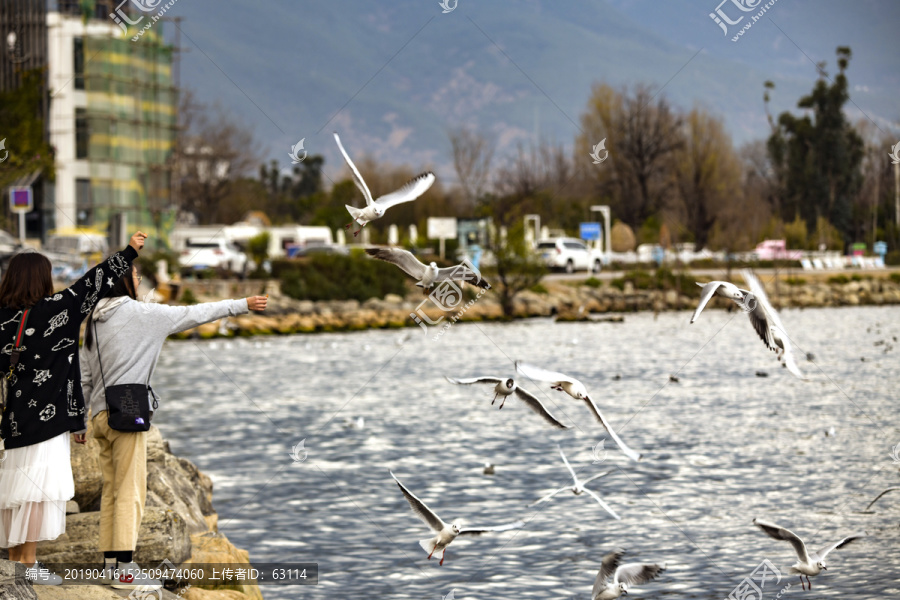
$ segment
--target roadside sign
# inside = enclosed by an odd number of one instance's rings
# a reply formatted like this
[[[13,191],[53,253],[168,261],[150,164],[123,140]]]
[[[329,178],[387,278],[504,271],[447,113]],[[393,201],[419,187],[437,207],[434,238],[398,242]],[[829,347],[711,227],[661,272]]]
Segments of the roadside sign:
[[[457,221],[455,217],[429,217],[427,220],[427,237],[430,239],[437,239],[441,240],[452,239],[456,239],[457,235]]]
[[[586,241],[592,241],[601,239],[601,224],[598,222],[582,222],[580,225],[580,238]]]
[[[876,241],[873,245],[873,253],[883,256],[887,254],[887,246],[886,242],[882,241]]]
[[[33,211],[33,194],[31,186],[27,187],[14,187],[10,188],[9,199],[10,197],[10,210],[14,213],[27,213]]]

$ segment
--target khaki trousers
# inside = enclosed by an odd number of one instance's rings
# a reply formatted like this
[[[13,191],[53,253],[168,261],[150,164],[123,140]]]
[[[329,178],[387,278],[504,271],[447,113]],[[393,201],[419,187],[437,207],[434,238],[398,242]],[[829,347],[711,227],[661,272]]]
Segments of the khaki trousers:
[[[106,411],[100,411],[92,420],[93,437],[98,441],[100,449],[99,460],[103,479],[100,522],[100,548],[101,552],[114,551],[135,551],[146,498],[147,482],[147,432],[124,432],[109,428]]]

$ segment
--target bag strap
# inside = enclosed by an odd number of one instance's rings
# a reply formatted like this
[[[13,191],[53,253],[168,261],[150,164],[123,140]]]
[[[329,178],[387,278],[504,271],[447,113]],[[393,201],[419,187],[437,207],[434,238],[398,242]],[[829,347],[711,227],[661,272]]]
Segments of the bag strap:
[[[11,351],[10,360],[10,372],[6,379],[10,378],[19,360],[21,352],[20,348],[27,322],[31,309],[24,309],[24,311],[19,326],[16,337],[15,346]]]

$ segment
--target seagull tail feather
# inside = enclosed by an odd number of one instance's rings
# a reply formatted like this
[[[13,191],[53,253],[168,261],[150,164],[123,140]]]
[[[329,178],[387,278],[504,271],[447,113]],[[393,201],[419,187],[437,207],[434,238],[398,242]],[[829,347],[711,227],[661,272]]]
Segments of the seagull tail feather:
[[[436,546],[436,542],[434,538],[427,539],[423,539],[418,542],[425,552],[432,555],[435,550]]]

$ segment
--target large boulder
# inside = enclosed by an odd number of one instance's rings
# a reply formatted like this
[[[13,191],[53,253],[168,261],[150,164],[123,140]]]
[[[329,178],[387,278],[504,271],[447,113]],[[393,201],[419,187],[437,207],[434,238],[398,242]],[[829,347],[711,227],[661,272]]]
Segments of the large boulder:
[[[38,596],[35,594],[34,589],[30,583],[25,582],[25,566],[17,562],[12,562],[0,559],[0,600],[37,600]]]
[[[147,508],[144,513],[140,529],[136,551],[134,557],[136,562],[143,564],[157,564],[166,559],[178,565],[191,557],[191,540],[185,520],[177,512],[158,508]],[[37,553],[39,560],[47,564],[90,565],[103,565],[103,556],[99,548],[99,526],[100,512],[95,511],[67,516],[66,532],[55,540],[38,543]]]
[[[185,523],[189,533],[205,532],[208,528],[205,517],[214,514],[212,503],[212,482],[209,477],[202,473],[189,461],[172,454],[155,425],[148,433],[148,479],[147,508],[151,507],[171,510],[178,514]]]
[[[75,485],[75,494],[74,499],[81,511],[88,511],[99,510],[102,485],[102,476],[99,463],[99,445],[92,435],[92,427],[89,421],[87,431],[87,444],[72,444],[70,461]]]

